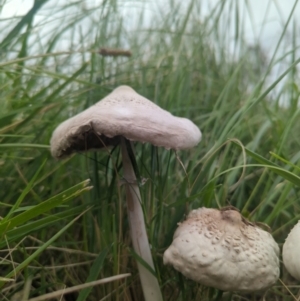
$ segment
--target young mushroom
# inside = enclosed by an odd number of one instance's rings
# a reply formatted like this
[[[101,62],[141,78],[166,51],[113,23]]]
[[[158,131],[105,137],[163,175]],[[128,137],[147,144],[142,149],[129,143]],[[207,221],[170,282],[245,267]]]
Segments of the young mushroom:
[[[259,228],[242,217],[239,212],[231,208],[222,210],[204,208],[200,208],[190,212],[187,218],[184,222],[180,223],[174,235],[172,244],[165,252],[163,258],[165,264],[171,264],[177,270],[188,278],[205,285],[217,288],[224,291],[252,291],[261,290],[269,287],[275,283],[279,276],[279,248],[277,244],[269,233]]]
[[[128,86],[120,86],[103,99],[84,111],[60,124],[54,131],[50,142],[52,155],[56,158],[63,158],[74,152],[100,149],[121,144],[124,181],[126,188],[126,198],[131,235],[134,251],[155,271],[148,240],[141,203],[141,197],[135,173],[127,149],[131,147],[130,141],[148,142],[154,145],[176,150],[192,148],[198,144],[201,138],[201,133],[196,125],[187,119],[174,116],[139,94]],[[146,301],[154,300],[161,301],[162,297],[157,279],[146,267],[137,261],[144,296]]]
[[[286,239],[285,243],[284,243],[282,252],[283,260],[284,265],[289,273],[295,278],[300,281],[300,219],[298,222],[291,231]]]

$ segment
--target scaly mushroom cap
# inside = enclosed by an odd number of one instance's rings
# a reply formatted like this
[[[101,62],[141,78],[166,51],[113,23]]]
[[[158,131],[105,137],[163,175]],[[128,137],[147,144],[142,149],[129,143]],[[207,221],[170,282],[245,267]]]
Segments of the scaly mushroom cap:
[[[198,144],[201,138],[201,133],[197,126],[189,120],[185,118],[176,117],[161,108],[149,100],[135,92],[130,86],[120,86],[106,97],[86,110],[60,124],[53,133],[50,143],[52,155],[57,158],[64,157],[74,152],[100,148],[107,146],[116,145],[119,141],[119,137],[122,136],[132,141],[149,142],[156,146],[162,146],[168,149],[175,149],[175,150],[192,148]]]
[[[238,211],[234,210],[222,210],[203,208],[191,211],[184,223],[180,223],[174,235],[172,244],[165,252],[163,257],[164,263],[173,265],[175,269],[181,272],[184,276],[207,286],[211,286],[226,291],[250,291],[261,290],[270,286],[276,282],[279,276],[279,248],[277,244],[269,233],[261,229],[244,219]]]
[[[282,252],[283,260],[284,265],[290,274],[295,278],[300,281],[300,221],[298,221],[298,222],[291,231],[286,239],[285,243],[284,243]]]

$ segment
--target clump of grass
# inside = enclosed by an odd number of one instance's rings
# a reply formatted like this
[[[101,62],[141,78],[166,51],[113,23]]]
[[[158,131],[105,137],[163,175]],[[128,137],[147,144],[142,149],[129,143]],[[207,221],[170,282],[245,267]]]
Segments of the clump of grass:
[[[277,243],[282,244],[292,225],[300,218],[299,193],[299,122],[297,59],[298,43],[293,9],[283,24],[276,43],[267,54],[260,43],[249,45],[245,37],[245,19],[252,16],[250,4],[246,1],[243,7],[239,1],[218,1],[204,17],[202,2],[191,0],[187,2],[171,1],[164,6],[149,2],[137,2],[106,1],[95,4],[89,2],[65,4],[48,1],[36,1],[33,8],[24,16],[6,19],[1,16],[0,51],[0,157],[1,243],[1,299],[8,300],[27,295],[22,300],[39,297],[60,289],[120,274],[131,273],[131,277],[64,296],[64,300],[143,300],[128,233],[128,223],[124,208],[125,204],[114,189],[117,184],[115,170],[120,167],[120,153],[113,151],[109,160],[100,153],[75,156],[63,162],[56,162],[50,157],[48,146],[52,131],[61,121],[81,111],[100,99],[118,85],[125,83],[172,113],[192,119],[203,131],[203,140],[196,149],[178,154],[146,145],[137,146],[140,156],[137,161],[140,175],[147,180],[141,187],[144,211],[155,264],[165,300],[211,300],[219,296],[217,291],[192,282],[162,263],[162,254],[170,243],[177,224],[190,209],[202,206],[221,207],[230,204],[236,206],[251,220],[269,224]],[[292,300],[299,288],[283,268],[281,280],[264,295],[265,299]],[[103,57],[99,55],[100,48],[130,49],[132,57]],[[255,300],[255,294],[243,295],[225,293],[223,300]],[[84,181],[91,178],[91,186]]]

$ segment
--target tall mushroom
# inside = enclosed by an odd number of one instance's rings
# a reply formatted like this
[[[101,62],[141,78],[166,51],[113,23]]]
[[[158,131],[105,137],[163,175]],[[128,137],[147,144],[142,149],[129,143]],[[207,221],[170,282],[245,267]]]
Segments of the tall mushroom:
[[[126,196],[132,243],[136,253],[155,271],[147,236],[141,202],[141,198],[137,181],[126,146],[126,140],[144,142],[148,142],[154,145],[176,150],[192,148],[198,144],[201,138],[201,133],[197,126],[188,119],[177,117],[162,109],[151,101],[140,95],[128,86],[120,86],[103,99],[86,110],[60,124],[54,131],[50,142],[52,155],[56,158],[62,158],[78,151],[95,150],[120,143],[122,152],[123,170],[126,188]],[[138,267],[144,295],[146,301],[154,300],[159,301],[162,297],[157,279],[148,269],[138,262]]]
[[[283,260],[284,265],[289,273],[295,278],[300,281],[300,219],[298,222],[293,228],[286,239],[285,243],[284,243],[282,252]]]
[[[269,287],[276,282],[279,276],[279,248],[277,244],[269,233],[259,228],[242,217],[239,212],[230,208],[225,208],[222,210],[203,208],[199,208],[190,212],[186,220],[180,224],[175,233],[172,244],[165,252],[163,258],[165,264],[170,264],[185,276],[199,283],[226,291],[250,291],[261,290]]]

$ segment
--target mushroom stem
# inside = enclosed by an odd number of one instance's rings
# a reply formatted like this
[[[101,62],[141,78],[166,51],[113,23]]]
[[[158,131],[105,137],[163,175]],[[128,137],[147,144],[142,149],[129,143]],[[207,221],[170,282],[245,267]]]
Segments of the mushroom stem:
[[[121,137],[121,145],[123,165],[123,171],[125,182],[126,196],[128,215],[130,226],[131,237],[134,250],[139,257],[144,261],[155,271],[155,270],[146,231],[144,217],[141,205],[141,197],[136,177],[126,146],[125,138]],[[154,300],[159,301],[163,300],[158,281],[156,277],[143,265],[139,262],[137,262],[140,278],[145,300],[150,301]]]

